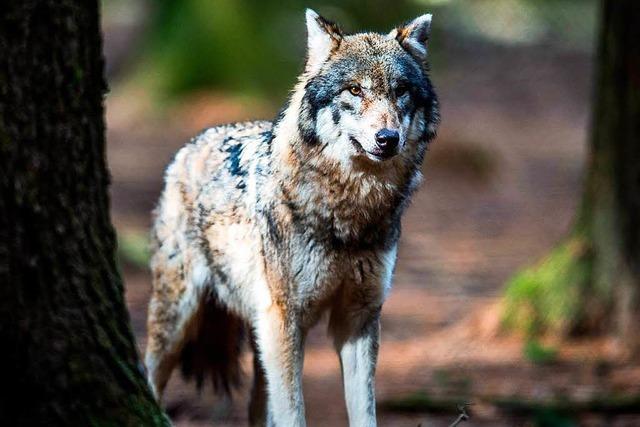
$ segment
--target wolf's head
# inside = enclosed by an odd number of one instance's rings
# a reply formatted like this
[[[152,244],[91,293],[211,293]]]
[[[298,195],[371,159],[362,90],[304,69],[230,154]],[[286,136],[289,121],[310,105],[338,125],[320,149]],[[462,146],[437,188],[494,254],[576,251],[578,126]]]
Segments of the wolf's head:
[[[437,100],[427,73],[427,45],[432,15],[423,15],[385,34],[365,33],[346,35],[334,24],[326,20],[311,10],[307,10],[306,16],[308,37],[306,66],[291,102],[296,104],[297,128],[304,145],[311,147],[310,153],[350,169],[357,165],[370,169],[384,169],[408,159],[412,163],[421,162],[428,141],[433,138],[438,120]]]

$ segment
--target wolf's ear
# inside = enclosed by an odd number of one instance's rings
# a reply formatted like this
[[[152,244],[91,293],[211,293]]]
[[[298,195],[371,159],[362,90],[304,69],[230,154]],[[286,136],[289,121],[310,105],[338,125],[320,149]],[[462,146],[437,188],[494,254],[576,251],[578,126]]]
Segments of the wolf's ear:
[[[333,51],[339,47],[343,37],[342,33],[337,25],[323,18],[311,9],[306,9],[306,24],[308,37],[307,42],[307,60],[306,67],[307,71],[312,73],[318,71],[320,67]]]
[[[424,14],[405,24],[393,30],[389,33],[389,37],[394,38],[402,45],[404,49],[421,62],[425,60],[427,55],[427,42],[429,38],[431,25],[432,15],[430,14]]]

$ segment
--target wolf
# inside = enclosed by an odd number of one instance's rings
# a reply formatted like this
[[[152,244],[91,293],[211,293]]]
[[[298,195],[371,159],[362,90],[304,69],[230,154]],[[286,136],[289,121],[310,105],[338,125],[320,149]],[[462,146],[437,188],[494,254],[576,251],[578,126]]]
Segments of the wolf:
[[[384,34],[368,33],[345,34],[338,26],[307,9],[307,56],[304,69],[285,107],[273,122],[253,121],[208,128],[180,150],[166,171],[164,188],[154,214],[151,264],[153,287],[148,313],[148,341],[145,359],[151,389],[159,400],[173,369],[180,363],[185,375],[195,378],[200,386],[209,377],[217,390],[229,392],[240,379],[240,355],[247,341],[253,350],[254,377],[249,408],[250,425],[305,426],[302,379],[305,334],[327,312],[329,316],[328,328],[341,364],[348,418],[350,426],[376,426],[374,378],[379,342],[381,308],[391,288],[403,213],[421,180],[421,168],[428,144],[435,136],[439,118],[438,101],[429,77],[427,50],[432,15],[425,14]]]

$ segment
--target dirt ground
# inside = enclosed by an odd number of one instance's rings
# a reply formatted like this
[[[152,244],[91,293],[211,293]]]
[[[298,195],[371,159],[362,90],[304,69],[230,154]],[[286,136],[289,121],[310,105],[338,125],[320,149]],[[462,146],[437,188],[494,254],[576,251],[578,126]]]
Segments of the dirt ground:
[[[424,169],[426,180],[405,217],[393,292],[383,308],[382,342],[376,381],[379,403],[421,390],[436,398],[472,402],[470,426],[528,426],[526,419],[511,416],[486,402],[494,397],[548,399],[563,396],[581,399],[618,393],[640,393],[640,363],[619,360],[614,343],[602,338],[562,344],[557,363],[537,366],[524,358],[521,339],[496,335],[496,306],[506,279],[520,267],[534,262],[558,241],[569,228],[580,193],[589,118],[591,63],[589,56],[543,48],[512,48],[447,46],[462,59],[434,65],[434,79],[441,95],[443,121],[439,137],[431,147]],[[149,223],[149,213],[160,191],[162,171],[174,152],[201,126],[243,118],[262,107],[244,106],[222,97],[209,94],[166,113],[161,119],[148,119],[144,114],[146,97],[130,88],[112,93],[108,100],[108,155],[113,177],[113,218],[120,232],[145,230]],[[338,361],[320,323],[309,335],[303,375],[307,417],[310,427],[347,425]],[[176,374],[170,383],[164,403],[177,426],[246,425],[247,387],[240,391],[232,402],[216,399],[207,391],[199,395]],[[145,341],[145,321],[150,282],[148,272],[127,267],[125,277],[128,303],[134,328],[141,350]],[[448,413],[399,414],[380,408],[379,423],[383,426],[448,426],[457,416],[454,404]],[[616,426],[640,425],[640,417],[615,416],[581,416],[579,425]],[[248,357],[245,363],[249,385],[251,366]]]

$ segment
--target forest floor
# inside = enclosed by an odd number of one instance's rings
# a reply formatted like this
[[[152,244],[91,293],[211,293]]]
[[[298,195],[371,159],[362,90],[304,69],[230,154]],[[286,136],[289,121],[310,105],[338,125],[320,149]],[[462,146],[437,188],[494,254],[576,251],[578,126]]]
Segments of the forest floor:
[[[498,334],[498,305],[505,281],[519,268],[537,262],[568,230],[580,195],[589,117],[591,65],[589,56],[547,49],[472,48],[456,47],[459,59],[448,61],[434,77],[441,97],[443,121],[440,134],[427,156],[424,168],[425,182],[405,216],[394,288],[383,310],[381,349],[376,377],[380,426],[448,426],[458,415],[457,404],[471,401],[471,419],[461,425],[498,426],[543,425],[631,426],[640,423],[639,415],[572,413],[573,425],[559,413],[541,408],[526,416],[506,410],[507,403],[605,399],[623,395],[640,395],[640,362],[625,361],[617,352],[615,343],[605,338],[544,344],[559,351],[554,359],[541,364],[523,352],[523,339]],[[160,191],[163,170],[177,149],[195,132],[206,125],[241,119],[256,114],[266,117],[271,108],[242,104],[220,94],[206,94],[193,98],[153,119],[145,114],[147,98],[133,88],[116,89],[107,101],[108,155],[113,178],[113,216],[120,235],[147,233],[150,212]],[[339,365],[322,324],[311,331],[307,344],[304,371],[306,411],[310,427],[347,425]],[[207,388],[201,395],[175,375],[169,385],[164,403],[177,426],[244,425],[252,365],[247,355],[245,385],[232,402],[215,399]],[[146,309],[151,285],[147,270],[125,267],[126,296],[140,349],[144,349]],[[418,392],[430,398],[431,409],[413,414],[392,411],[384,404]]]

